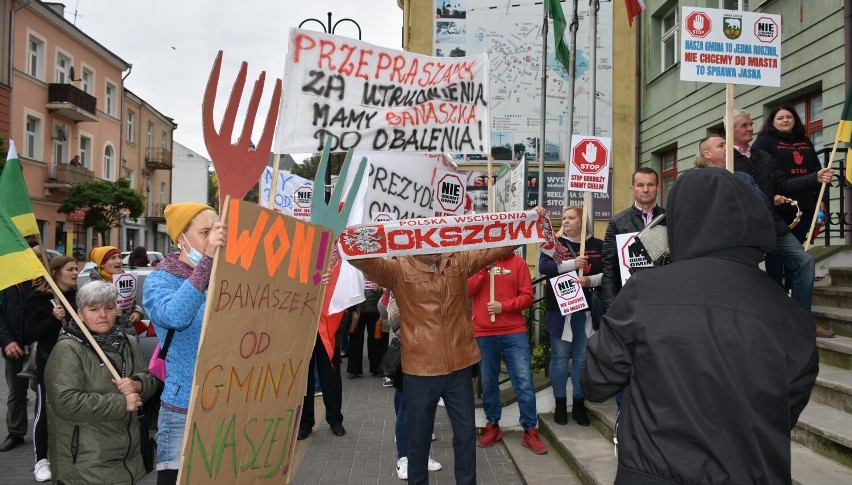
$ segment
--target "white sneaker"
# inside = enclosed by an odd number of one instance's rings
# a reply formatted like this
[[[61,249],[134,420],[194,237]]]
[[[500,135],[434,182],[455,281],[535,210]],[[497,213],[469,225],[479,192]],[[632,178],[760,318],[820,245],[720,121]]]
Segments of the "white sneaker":
[[[52,476],[48,459],[40,459],[36,464],[34,468],[34,474],[36,482],[41,482],[52,481]]]
[[[433,441],[437,440],[436,439],[436,435],[433,433],[432,432],[431,439]]]
[[[388,388],[393,387],[393,381],[392,379],[388,377],[384,377],[383,382],[383,387],[384,387]]]
[[[442,465],[430,456],[428,461],[428,465],[427,467],[429,471],[437,471],[442,469]]]
[[[407,457],[402,457],[397,461],[396,470],[397,475],[399,479],[406,480],[408,479],[408,461]]]

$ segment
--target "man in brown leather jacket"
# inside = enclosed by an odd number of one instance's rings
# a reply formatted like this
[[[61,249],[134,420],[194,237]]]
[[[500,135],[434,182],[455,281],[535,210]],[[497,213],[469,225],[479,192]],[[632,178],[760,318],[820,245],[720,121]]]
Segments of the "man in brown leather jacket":
[[[396,298],[401,318],[401,344],[404,394],[407,416],[409,483],[415,485],[428,483],[427,465],[436,410],[439,399],[443,397],[454,434],[455,476],[456,484],[472,484],[476,482],[476,449],[472,376],[472,366],[480,361],[480,353],[475,339],[466,287],[468,278],[516,248],[516,246],[451,253],[351,260],[351,264],[364,272],[371,281],[392,291]]]

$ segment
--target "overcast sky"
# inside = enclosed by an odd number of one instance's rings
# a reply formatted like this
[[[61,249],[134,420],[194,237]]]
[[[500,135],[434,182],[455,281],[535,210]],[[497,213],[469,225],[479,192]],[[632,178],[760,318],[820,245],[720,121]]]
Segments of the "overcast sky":
[[[65,17],[88,35],[133,66],[124,86],[178,123],[174,140],[207,157],[201,126],[201,107],[204,90],[217,52],[223,50],[223,62],[214,116],[218,127],[241,62],[248,61],[248,77],[240,106],[247,104],[254,82],[262,70],[268,73],[258,115],[265,118],[274,79],[283,77],[288,31],[306,19],[315,18],[327,23],[327,12],[332,12],[332,23],[349,17],[361,25],[362,41],[401,50],[402,11],[395,0],[116,0],[65,0]],[[348,21],[337,26],[336,34],[357,38],[357,28]],[[256,122],[252,140],[256,142],[262,128],[262,119]],[[318,23],[310,22],[304,28],[321,31]],[[242,129],[240,120],[235,131]]]

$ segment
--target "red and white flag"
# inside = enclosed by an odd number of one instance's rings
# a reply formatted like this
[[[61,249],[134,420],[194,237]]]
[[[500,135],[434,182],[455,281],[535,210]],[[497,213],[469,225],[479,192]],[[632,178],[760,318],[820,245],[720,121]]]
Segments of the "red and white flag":
[[[632,27],[632,23],[633,19],[646,9],[645,4],[643,0],[625,0],[626,7],[628,20],[630,26]]]

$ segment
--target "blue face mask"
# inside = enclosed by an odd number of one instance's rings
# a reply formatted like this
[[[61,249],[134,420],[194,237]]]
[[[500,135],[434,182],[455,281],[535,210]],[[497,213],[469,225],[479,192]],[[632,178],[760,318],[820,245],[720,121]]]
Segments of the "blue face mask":
[[[200,253],[192,247],[184,233],[183,236],[187,246],[190,248],[190,252],[187,253],[185,248],[181,248],[193,266],[197,266],[203,257],[201,253]]]

